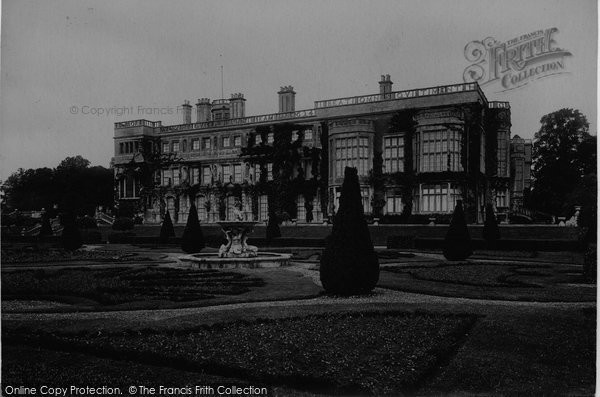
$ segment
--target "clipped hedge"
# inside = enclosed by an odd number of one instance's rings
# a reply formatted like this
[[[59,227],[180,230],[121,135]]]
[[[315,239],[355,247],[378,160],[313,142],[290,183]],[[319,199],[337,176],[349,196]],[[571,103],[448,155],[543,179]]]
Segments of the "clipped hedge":
[[[112,228],[113,230],[122,231],[133,230],[134,226],[134,223],[132,219],[127,217],[118,217],[113,223]]]

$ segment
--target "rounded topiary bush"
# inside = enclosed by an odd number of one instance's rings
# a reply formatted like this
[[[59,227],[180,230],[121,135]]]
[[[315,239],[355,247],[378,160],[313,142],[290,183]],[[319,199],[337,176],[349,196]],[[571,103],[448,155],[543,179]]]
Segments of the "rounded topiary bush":
[[[472,255],[472,245],[462,206],[462,201],[458,200],[456,205],[450,225],[444,241],[443,255],[448,260],[455,261],[464,260]]]
[[[483,238],[486,242],[488,248],[496,248],[498,240],[500,240],[500,230],[498,224],[497,219],[494,213],[493,207],[491,204],[487,204],[486,209],[486,215],[483,228],[482,235]]]
[[[205,246],[204,236],[203,235],[198,218],[197,210],[194,204],[192,203],[189,213],[186,225],[183,233],[182,240],[182,250],[187,253],[197,253],[201,251]]]
[[[132,230],[134,227],[134,223],[132,219],[127,217],[118,217],[113,223],[112,228],[113,230],[122,231]]]
[[[166,211],[165,216],[165,218],[161,226],[159,239],[161,243],[167,243],[170,237],[175,237],[175,234],[173,224],[170,215],[169,211]]]
[[[61,221],[63,226],[63,231],[61,237],[61,245],[65,250],[70,251],[74,251],[82,246],[82,238],[80,233],[77,227],[75,215],[71,213],[63,214]]]
[[[320,266],[320,277],[323,287],[327,293],[342,295],[364,294],[370,292],[375,286],[379,278],[379,267],[378,258],[374,250],[366,221],[364,217],[360,188],[356,168],[346,167],[344,180],[341,193],[339,209],[335,217],[331,234],[327,239],[326,247],[321,255]]]

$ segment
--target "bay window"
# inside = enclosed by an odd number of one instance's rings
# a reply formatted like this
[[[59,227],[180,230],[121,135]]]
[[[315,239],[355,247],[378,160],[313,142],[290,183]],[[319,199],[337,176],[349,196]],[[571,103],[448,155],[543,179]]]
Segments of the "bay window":
[[[333,160],[334,164],[335,178],[344,178],[344,167],[353,167],[357,169],[359,176],[367,176],[370,169],[369,164],[369,140],[365,137],[348,137],[346,138],[336,138],[334,141],[334,158]]]
[[[424,130],[415,134],[414,149],[415,157],[414,155],[415,168],[420,172],[462,171],[461,156],[461,149],[462,135],[460,131],[445,129],[443,130],[437,129],[435,130]]]
[[[452,213],[458,200],[461,200],[461,189],[457,186],[450,183],[442,183],[440,184],[421,184],[416,190],[415,195],[416,213]]]

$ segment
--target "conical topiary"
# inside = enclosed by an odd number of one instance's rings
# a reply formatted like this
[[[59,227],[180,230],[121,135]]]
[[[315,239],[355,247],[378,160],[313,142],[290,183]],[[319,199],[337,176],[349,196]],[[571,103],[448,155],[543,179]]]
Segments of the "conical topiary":
[[[186,225],[183,233],[182,240],[182,250],[187,253],[197,253],[201,251],[205,246],[203,234],[200,225],[196,208],[192,202],[189,213]]]
[[[174,230],[169,211],[166,211],[165,218],[161,226],[160,235],[160,242],[163,243],[167,243],[169,238],[175,236],[175,234]]]
[[[349,295],[367,293],[371,291],[377,283],[379,278],[379,267],[378,258],[375,252],[364,215],[359,182],[356,168],[346,167],[344,180],[341,193],[339,209],[335,217],[332,232],[327,241],[326,247],[321,255],[320,266],[320,279],[326,292],[339,295]]]
[[[487,204],[486,209],[486,215],[483,228],[482,235],[483,238],[486,242],[488,248],[495,248],[500,237],[500,231],[496,217],[494,213],[493,207],[491,204]]]
[[[279,226],[277,221],[275,217],[273,216],[269,216],[269,217],[266,229],[266,241],[270,241],[274,238],[282,237],[281,236],[281,234]]]
[[[449,228],[444,241],[444,245],[443,254],[446,259],[454,261],[464,260],[472,255],[472,248],[471,241],[462,207],[462,201],[458,200],[455,208]]]
[[[62,216],[62,221],[63,229],[61,237],[61,244],[64,249],[68,251],[74,251],[82,246],[82,238],[76,224],[76,219],[74,213],[67,213]]]
[[[52,229],[49,216],[45,213],[42,217],[42,219],[41,228],[39,234],[40,237],[47,236],[51,236],[53,233],[53,229]]]

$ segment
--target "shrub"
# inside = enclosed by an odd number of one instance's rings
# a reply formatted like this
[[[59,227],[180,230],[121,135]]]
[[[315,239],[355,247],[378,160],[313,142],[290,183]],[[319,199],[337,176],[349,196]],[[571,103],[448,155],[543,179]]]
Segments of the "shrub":
[[[482,235],[483,238],[486,242],[486,244],[489,249],[493,249],[497,247],[497,242],[500,238],[500,231],[496,217],[493,208],[491,204],[487,204],[486,209],[486,215],[483,228]]]
[[[404,217],[401,215],[392,215],[386,214],[381,217],[380,222],[382,224],[399,224],[406,223]]]
[[[175,237],[175,233],[174,230],[169,211],[166,211],[165,218],[161,226],[160,234],[159,239],[161,243],[166,243],[170,237]]]
[[[587,205],[583,206],[580,212],[578,219],[578,225],[582,231],[582,238],[583,242],[587,244],[597,242],[597,205],[593,205]]]
[[[39,234],[40,238],[42,236],[49,236],[53,235],[53,229],[52,229],[49,216],[45,213],[42,218],[42,222],[41,227]]]
[[[366,221],[364,217],[359,183],[356,168],[346,167],[344,180],[341,193],[339,210],[335,216],[331,235],[327,239],[326,247],[321,256],[320,265],[320,279],[326,292],[341,295],[348,295],[366,293],[370,292],[375,286],[379,278],[379,267],[378,258],[374,250]]]
[[[90,216],[87,215],[82,218],[78,219],[78,226],[85,229],[97,229],[97,223],[96,219]]]
[[[132,219],[127,217],[119,217],[113,222],[112,229],[115,230],[122,231],[131,230],[134,228],[134,224]]]
[[[281,234],[279,226],[277,220],[274,216],[270,216],[267,224],[266,231],[266,239],[267,241],[271,241],[272,239],[281,237]]]
[[[597,278],[597,244],[589,244],[585,253],[584,260],[584,267],[583,274],[585,279],[592,282],[596,282]]]
[[[80,233],[77,227],[76,222],[75,215],[72,213],[68,213],[63,215],[61,220],[63,227],[63,231],[61,237],[61,244],[64,249],[68,251],[74,251],[82,246],[82,238]]]
[[[85,232],[83,233],[83,237],[82,239],[84,243],[91,244],[98,243],[102,242],[102,234],[97,230],[90,230],[92,231]]]
[[[387,249],[411,249],[415,248],[415,243],[416,235],[394,235],[388,236],[387,243]]]
[[[447,260],[457,261],[458,260],[464,260],[472,255],[472,245],[466,222],[464,213],[462,207],[462,201],[458,200],[453,215],[452,220],[448,229],[444,242],[443,254]]]
[[[429,217],[428,215],[416,214],[412,214],[407,218],[406,223],[409,224],[420,224],[424,225],[429,223]]]
[[[200,225],[196,208],[192,202],[189,213],[186,225],[183,233],[182,240],[182,250],[187,253],[196,253],[201,251],[205,247],[205,243],[203,234]]]

